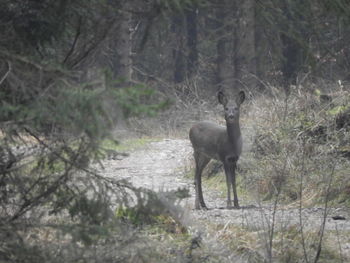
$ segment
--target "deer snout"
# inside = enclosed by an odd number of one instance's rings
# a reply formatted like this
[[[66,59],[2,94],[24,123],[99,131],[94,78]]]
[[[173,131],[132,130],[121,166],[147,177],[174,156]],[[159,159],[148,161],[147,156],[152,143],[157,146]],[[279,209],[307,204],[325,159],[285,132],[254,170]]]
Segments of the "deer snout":
[[[235,114],[229,114],[227,117],[230,119],[234,119],[236,117]]]
[[[234,109],[233,109],[229,111],[228,111],[226,115],[226,119],[230,121],[236,120],[238,117],[238,110]]]
[[[230,122],[234,122],[237,118],[236,119],[235,115],[228,115],[226,119],[226,121]]]

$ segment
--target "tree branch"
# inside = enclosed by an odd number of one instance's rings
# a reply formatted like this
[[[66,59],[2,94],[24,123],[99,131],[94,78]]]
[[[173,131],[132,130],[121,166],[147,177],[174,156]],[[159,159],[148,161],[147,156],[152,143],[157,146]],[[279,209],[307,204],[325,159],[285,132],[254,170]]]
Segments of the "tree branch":
[[[7,77],[11,71],[12,70],[11,63],[7,61],[8,69],[8,70],[1,79],[0,82],[0,86],[2,84]]]

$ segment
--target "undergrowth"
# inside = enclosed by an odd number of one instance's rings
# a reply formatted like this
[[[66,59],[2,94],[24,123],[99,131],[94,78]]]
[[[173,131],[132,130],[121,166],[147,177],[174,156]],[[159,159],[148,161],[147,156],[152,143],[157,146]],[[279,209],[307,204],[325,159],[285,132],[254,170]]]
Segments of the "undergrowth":
[[[246,157],[242,162],[243,172],[243,179],[251,192],[251,185],[261,195],[263,200],[272,199],[276,192],[281,191],[281,199],[286,202],[292,202],[303,197],[309,205],[323,202],[329,180],[332,180],[329,199],[333,204],[350,201],[350,184],[345,175],[350,173],[349,159],[349,151],[347,147],[350,142],[350,115],[348,111],[350,103],[350,94],[345,91],[339,91],[328,95],[329,99],[324,103],[321,99],[320,92],[317,90],[313,92],[293,93],[287,98],[283,98],[282,94],[273,98],[260,98],[253,101],[250,106],[248,119],[243,121],[254,131],[251,135],[252,144]]]
[[[212,231],[234,251],[243,257],[246,262],[347,262],[349,254],[343,254],[342,249],[349,241],[345,232],[324,231],[323,228],[329,218],[326,212],[319,222],[314,222],[314,229],[305,229],[304,222],[292,223],[286,218],[281,221],[273,216],[277,210],[289,209],[300,210],[307,208],[320,207],[326,211],[331,207],[340,207],[348,211],[350,206],[350,183],[348,179],[350,172],[350,93],[342,87],[332,87],[332,92],[316,89],[308,90],[299,86],[287,98],[284,93],[271,88],[274,92],[270,95],[253,98],[242,107],[241,124],[244,143],[244,149],[238,164],[237,180],[240,200],[247,204],[253,203],[259,209],[265,206],[272,209],[271,214],[261,216],[260,221],[266,220],[264,227],[249,228],[233,224],[223,225],[211,224]],[[225,201],[226,195],[226,182],[224,173],[213,160],[203,172],[203,183],[207,189],[216,190]],[[285,224],[285,229],[277,228],[276,224]],[[209,117],[213,119],[220,119],[220,115]],[[194,170],[188,175],[193,179]]]

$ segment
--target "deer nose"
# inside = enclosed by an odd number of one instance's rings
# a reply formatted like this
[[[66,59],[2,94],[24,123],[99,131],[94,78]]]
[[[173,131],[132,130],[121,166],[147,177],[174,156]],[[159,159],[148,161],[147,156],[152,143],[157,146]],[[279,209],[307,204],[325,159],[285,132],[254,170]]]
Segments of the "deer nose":
[[[228,118],[233,119],[234,119],[236,115],[236,111],[233,109],[229,111],[227,115]]]

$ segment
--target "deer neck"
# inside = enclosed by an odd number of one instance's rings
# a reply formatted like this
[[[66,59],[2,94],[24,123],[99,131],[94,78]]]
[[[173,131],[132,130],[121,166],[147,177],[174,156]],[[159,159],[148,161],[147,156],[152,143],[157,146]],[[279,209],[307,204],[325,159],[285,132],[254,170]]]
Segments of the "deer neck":
[[[227,128],[227,132],[228,138],[231,144],[236,144],[241,135],[240,126],[238,120],[237,122],[231,123],[226,123]]]

